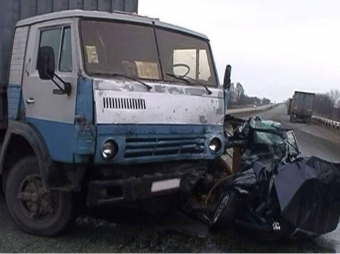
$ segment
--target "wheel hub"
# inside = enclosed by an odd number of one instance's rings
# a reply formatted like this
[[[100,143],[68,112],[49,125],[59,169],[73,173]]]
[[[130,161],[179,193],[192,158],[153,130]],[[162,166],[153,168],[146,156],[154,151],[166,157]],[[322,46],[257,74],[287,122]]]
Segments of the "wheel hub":
[[[40,198],[38,193],[33,193],[31,196],[31,201],[36,203],[39,199]]]
[[[48,219],[52,217],[58,205],[58,197],[55,191],[50,192],[45,190],[42,183],[40,175],[30,175],[25,178],[22,182],[17,197],[20,202],[21,209],[25,215],[31,219],[36,220],[44,220]]]
[[[228,205],[229,199],[229,194],[227,194],[223,199],[217,209],[215,213],[213,219],[214,224],[218,219],[227,205]]]

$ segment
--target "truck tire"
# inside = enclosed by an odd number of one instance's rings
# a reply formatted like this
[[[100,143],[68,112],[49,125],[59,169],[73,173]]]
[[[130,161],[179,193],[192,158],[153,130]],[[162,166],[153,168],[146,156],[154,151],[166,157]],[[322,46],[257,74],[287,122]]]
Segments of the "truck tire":
[[[40,236],[51,236],[56,235],[66,229],[72,220],[74,213],[72,198],[73,197],[72,193],[53,190],[49,191],[45,191],[41,178],[37,160],[34,156],[24,158],[17,162],[10,171],[7,178],[5,195],[6,197],[6,203],[10,214],[14,221],[21,229],[27,233]]]
[[[234,191],[228,191],[221,195],[222,198],[220,200],[215,212],[211,219],[210,224],[210,228],[209,226],[210,231],[215,232],[221,229],[227,229],[231,227],[233,223],[237,213],[237,196],[238,194]]]

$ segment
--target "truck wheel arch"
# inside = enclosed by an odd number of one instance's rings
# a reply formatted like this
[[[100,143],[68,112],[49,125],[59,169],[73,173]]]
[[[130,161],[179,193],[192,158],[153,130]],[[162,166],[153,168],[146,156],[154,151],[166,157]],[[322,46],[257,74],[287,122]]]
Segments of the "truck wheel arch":
[[[38,131],[36,131],[34,127],[26,123],[10,121],[8,127],[3,144],[0,159],[0,175],[2,178],[3,183],[2,185],[4,190],[5,184],[6,175],[11,167],[20,159],[24,157],[29,156],[34,154],[36,156],[41,173],[42,179],[45,187],[48,181],[47,177],[52,169],[54,165],[52,161],[47,147],[43,139]],[[18,150],[14,149],[18,147]]]

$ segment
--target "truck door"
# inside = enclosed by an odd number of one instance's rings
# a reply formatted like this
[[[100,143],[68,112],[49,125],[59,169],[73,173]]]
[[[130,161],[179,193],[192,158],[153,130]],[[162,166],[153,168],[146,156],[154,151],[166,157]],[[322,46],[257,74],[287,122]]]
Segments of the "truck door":
[[[77,87],[77,79],[75,45],[75,36],[73,20],[58,20],[32,25],[30,29],[25,61],[25,67],[23,81],[23,96],[26,120],[35,126],[42,135],[49,149],[52,159],[59,161],[68,162],[72,162],[72,150],[71,152],[74,129],[74,122]],[[70,95],[56,93],[58,87],[50,80],[40,80],[37,69],[37,60],[39,48],[43,46],[49,46],[53,48],[56,62],[56,69],[55,73],[63,80],[71,84],[72,90]],[[56,80],[62,88],[64,86],[57,80]]]

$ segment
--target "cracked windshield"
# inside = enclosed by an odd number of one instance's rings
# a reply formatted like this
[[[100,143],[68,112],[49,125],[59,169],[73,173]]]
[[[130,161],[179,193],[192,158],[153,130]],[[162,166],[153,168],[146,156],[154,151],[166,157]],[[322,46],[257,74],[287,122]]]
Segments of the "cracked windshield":
[[[217,80],[215,74],[208,42],[185,34],[157,28],[155,29],[157,37],[158,50],[153,27],[124,23],[100,21],[88,20],[82,20],[81,25],[84,53],[85,67],[89,74],[94,75],[110,75],[119,74],[134,78],[149,80],[163,80],[173,82],[181,82],[187,80],[195,80],[205,85],[216,86]]]

